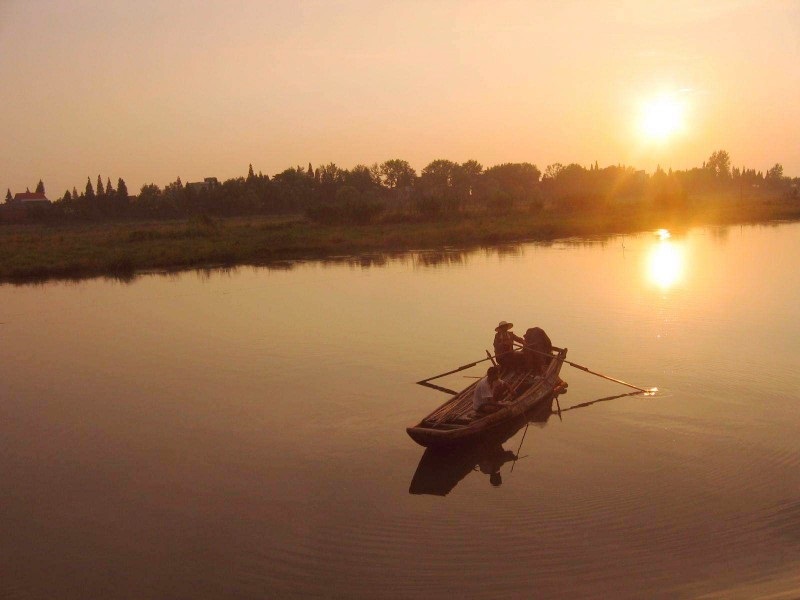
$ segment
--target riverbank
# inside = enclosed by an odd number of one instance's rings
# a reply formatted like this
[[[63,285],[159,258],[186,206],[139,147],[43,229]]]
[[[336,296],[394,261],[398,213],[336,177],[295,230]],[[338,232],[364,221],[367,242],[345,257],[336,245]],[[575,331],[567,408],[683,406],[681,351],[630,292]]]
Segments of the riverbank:
[[[459,215],[435,220],[416,220],[410,217],[389,219],[377,224],[340,226],[316,224],[298,217],[198,218],[187,221],[118,222],[47,225],[41,224],[0,226],[0,282],[27,282],[57,278],[72,279],[96,276],[132,277],[136,272],[151,270],[176,270],[216,265],[267,264],[274,261],[303,258],[318,258],[367,252],[441,248],[447,246],[466,248],[533,240],[544,241],[566,238],[625,234],[661,228],[679,231],[693,226],[750,223],[800,219],[800,201],[779,199],[743,200],[723,199],[695,199],[680,210],[647,210],[639,206],[617,206],[601,212],[564,213],[559,211],[513,212],[502,215],[478,214]]]

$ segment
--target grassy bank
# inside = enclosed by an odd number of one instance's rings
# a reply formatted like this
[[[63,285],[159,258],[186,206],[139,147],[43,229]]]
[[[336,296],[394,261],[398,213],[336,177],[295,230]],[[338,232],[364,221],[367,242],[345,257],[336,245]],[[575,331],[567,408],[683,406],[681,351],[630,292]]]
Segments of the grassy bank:
[[[800,219],[800,202],[775,199],[752,200],[703,198],[692,200],[688,206],[678,211],[655,211],[629,206],[621,206],[595,213],[521,212],[498,215],[481,214],[463,215],[432,221],[394,218],[377,224],[358,226],[339,226],[315,224],[298,218],[251,217],[220,220],[207,218],[179,221],[102,223],[95,224],[21,225],[0,227],[0,281],[32,281],[53,278],[77,278],[101,275],[128,277],[141,270],[172,270],[214,265],[258,264],[295,258],[312,258],[377,251],[440,248],[444,246],[473,247],[527,240],[552,240],[562,238],[620,234],[662,228],[681,230],[692,226],[764,222],[781,219]]]

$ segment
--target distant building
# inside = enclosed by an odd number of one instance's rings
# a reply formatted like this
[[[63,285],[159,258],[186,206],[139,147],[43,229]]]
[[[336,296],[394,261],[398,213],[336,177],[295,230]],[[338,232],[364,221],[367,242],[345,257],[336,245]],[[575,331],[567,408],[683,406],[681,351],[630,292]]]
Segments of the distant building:
[[[42,193],[41,193],[27,191],[23,193],[16,193],[12,201],[13,203],[17,203],[21,205],[27,205],[31,206],[47,204],[51,204],[51,201]]]
[[[201,182],[190,182],[186,184],[186,188],[194,192],[199,192],[203,190],[208,190],[220,185],[216,177],[207,177]]]

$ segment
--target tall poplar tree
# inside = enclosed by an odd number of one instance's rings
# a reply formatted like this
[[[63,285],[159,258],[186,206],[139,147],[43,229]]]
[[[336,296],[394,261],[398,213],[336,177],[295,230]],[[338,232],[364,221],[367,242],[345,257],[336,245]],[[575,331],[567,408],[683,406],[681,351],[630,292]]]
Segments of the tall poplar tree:
[[[117,195],[120,200],[127,202],[128,196],[128,191],[125,183],[123,179],[119,177],[117,187]]]
[[[42,180],[40,179],[35,190],[36,193],[44,195],[45,194],[45,190],[44,185]]]
[[[107,177],[107,180],[105,190],[106,195],[110,197],[114,195],[114,190],[110,181],[110,177]]]
[[[105,192],[103,186],[102,180],[100,175],[98,174],[97,180],[97,184],[96,193],[98,197],[102,197],[105,196]]]
[[[87,182],[85,190],[85,196],[87,200],[94,200],[95,198],[95,194],[90,177],[87,177]]]
[[[7,203],[11,201],[12,200],[12,196],[10,190],[11,189],[7,189],[7,193],[5,197],[5,200]]]

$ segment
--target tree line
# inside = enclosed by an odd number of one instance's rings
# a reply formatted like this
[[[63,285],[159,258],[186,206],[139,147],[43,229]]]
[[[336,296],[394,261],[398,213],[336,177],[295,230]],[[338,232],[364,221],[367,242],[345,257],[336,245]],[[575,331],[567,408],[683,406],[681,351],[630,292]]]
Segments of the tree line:
[[[765,173],[744,167],[732,167],[728,152],[721,150],[713,152],[703,166],[680,171],[658,169],[652,174],[623,165],[607,166],[554,163],[542,173],[533,163],[506,163],[485,168],[474,159],[461,163],[443,159],[434,160],[418,173],[405,160],[394,159],[378,164],[342,169],[332,163],[320,166],[292,167],[270,177],[249,167],[247,175],[218,182],[214,177],[201,182],[184,184],[180,178],[162,188],[152,183],[143,185],[137,195],[129,195],[124,179],[118,178],[116,186],[98,176],[94,186],[90,177],[82,190],[68,190],[50,206],[38,208],[41,217],[52,219],[96,220],[126,218],[177,218],[197,215],[226,216],[269,214],[303,214],[317,222],[365,224],[375,220],[432,219],[481,211],[500,213],[516,210],[601,210],[617,202],[640,203],[659,208],[682,208],[691,194],[766,191],[797,197],[800,178],[785,178],[781,164],[776,164]],[[12,201],[10,189],[6,197],[7,206]],[[42,181],[36,190],[45,193]]]

